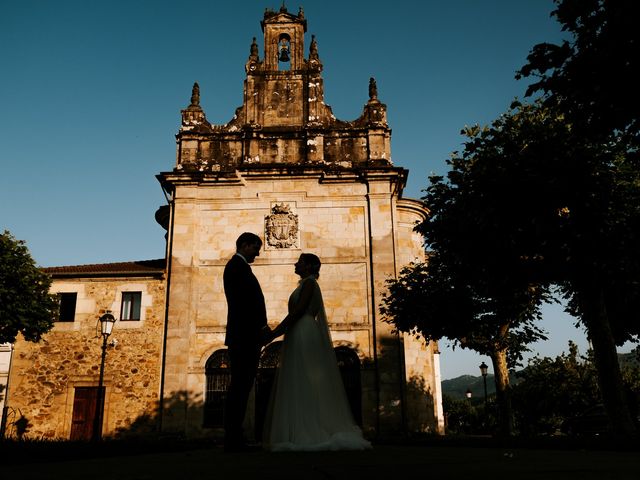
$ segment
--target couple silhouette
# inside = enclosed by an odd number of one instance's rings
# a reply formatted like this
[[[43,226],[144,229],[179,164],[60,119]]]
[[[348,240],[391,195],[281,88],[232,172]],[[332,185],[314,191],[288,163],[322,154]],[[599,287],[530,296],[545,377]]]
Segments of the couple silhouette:
[[[321,264],[320,259],[312,253],[302,253],[295,265],[295,272],[301,279],[289,298],[287,315],[273,330],[268,326],[264,294],[250,266],[259,254],[262,244],[261,237],[246,231],[236,240],[236,252],[226,265],[223,278],[228,311],[225,345],[228,347],[231,378],[225,405],[225,452],[251,451],[257,448],[245,444],[242,428],[250,392],[255,381],[261,348],[284,333],[284,339],[277,370],[268,405],[262,440],[262,448],[271,451],[363,450],[371,447],[352,417],[333,348],[320,287],[317,281]]]

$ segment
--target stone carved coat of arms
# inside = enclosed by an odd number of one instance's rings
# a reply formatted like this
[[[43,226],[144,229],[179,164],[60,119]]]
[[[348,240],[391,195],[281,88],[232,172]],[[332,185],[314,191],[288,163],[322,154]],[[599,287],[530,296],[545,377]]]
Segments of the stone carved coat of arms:
[[[265,225],[267,245],[276,248],[297,248],[298,240],[298,215],[292,213],[290,205],[282,204],[274,204],[271,210],[271,214],[265,217]]]

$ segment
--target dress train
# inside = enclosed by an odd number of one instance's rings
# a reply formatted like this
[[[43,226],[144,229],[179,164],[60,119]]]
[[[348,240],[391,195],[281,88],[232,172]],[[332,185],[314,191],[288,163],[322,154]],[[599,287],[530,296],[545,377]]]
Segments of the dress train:
[[[306,312],[286,333],[281,351],[279,365],[273,385],[266,418],[263,440],[266,449],[276,451],[361,450],[371,448],[371,444],[362,435],[352,416],[330,337],[320,289],[314,277],[306,277],[291,295],[290,306],[295,305],[303,282],[310,281],[316,283],[313,297]]]

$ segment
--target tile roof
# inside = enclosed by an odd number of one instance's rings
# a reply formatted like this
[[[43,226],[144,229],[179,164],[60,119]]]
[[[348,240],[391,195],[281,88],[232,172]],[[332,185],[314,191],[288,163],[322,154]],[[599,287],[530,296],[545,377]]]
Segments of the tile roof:
[[[93,264],[69,266],[46,267],[41,270],[53,277],[70,277],[75,276],[79,277],[106,276],[155,276],[162,275],[165,270],[166,263],[165,259],[148,260],[99,264]]]

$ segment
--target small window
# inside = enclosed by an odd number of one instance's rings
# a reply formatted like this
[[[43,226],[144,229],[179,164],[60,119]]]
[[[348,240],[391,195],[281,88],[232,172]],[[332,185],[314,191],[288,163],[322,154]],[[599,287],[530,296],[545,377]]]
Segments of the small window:
[[[121,321],[131,321],[140,320],[141,304],[141,292],[122,292],[122,302],[120,318]]]
[[[75,317],[76,306],[77,298],[77,292],[71,293],[58,293],[59,309],[59,317],[58,321],[63,322],[73,322]]]

